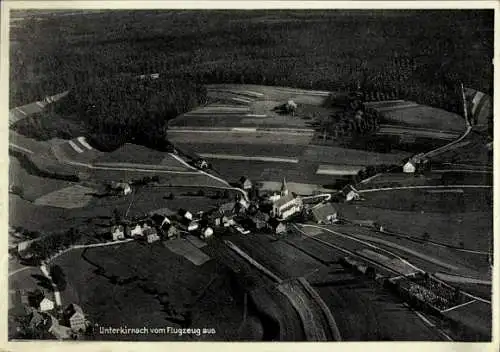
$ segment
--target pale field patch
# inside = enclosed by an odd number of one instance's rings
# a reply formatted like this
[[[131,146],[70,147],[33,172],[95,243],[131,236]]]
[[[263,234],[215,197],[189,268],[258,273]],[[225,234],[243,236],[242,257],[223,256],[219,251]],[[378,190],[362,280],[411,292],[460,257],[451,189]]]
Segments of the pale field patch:
[[[83,207],[87,206],[92,199],[92,193],[97,191],[91,188],[78,185],[74,185],[49,193],[38,198],[34,202],[35,205],[49,206],[70,209]]]

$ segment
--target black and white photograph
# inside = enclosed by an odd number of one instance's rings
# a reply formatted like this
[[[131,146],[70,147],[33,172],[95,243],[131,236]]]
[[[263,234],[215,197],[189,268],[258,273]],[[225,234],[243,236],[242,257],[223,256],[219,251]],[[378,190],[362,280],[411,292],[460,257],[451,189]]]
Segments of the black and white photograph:
[[[8,166],[8,253],[3,258],[8,270],[8,340],[12,342],[40,340],[61,341],[342,342],[397,341],[489,342],[493,339],[493,140],[495,8],[442,9],[374,8],[309,8],[302,8],[205,8],[18,8],[2,6],[8,13],[7,32],[8,84],[8,151],[4,165]]]

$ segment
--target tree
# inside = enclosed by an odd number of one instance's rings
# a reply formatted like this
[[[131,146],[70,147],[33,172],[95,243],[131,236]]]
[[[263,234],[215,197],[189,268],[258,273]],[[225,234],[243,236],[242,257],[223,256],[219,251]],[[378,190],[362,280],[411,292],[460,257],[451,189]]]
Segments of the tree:
[[[64,291],[66,287],[66,278],[64,272],[61,267],[57,265],[52,265],[54,266],[51,266],[49,271],[52,278],[52,280],[57,287],[58,287],[59,291]]]

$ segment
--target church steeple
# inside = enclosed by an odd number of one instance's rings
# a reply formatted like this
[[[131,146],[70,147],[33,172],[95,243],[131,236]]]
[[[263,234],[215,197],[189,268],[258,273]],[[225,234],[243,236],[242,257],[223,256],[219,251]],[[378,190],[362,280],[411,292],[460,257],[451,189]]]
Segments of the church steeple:
[[[288,191],[289,193],[287,186],[286,180],[284,177],[282,182],[281,189],[281,196],[285,196],[288,195]]]

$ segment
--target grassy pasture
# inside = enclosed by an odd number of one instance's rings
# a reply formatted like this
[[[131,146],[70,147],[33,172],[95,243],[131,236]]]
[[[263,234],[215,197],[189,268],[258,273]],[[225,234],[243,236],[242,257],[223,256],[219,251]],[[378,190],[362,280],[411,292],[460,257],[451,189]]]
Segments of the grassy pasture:
[[[68,209],[85,207],[91,202],[93,198],[92,194],[95,193],[95,190],[91,188],[78,185],[67,187],[50,193],[38,198],[34,201],[34,205],[38,205],[56,207]]]
[[[392,111],[388,108],[384,108],[382,115],[382,119],[384,123],[397,124],[404,126],[411,126],[438,130],[463,132],[465,129],[465,123],[462,116],[441,109],[437,109],[429,106],[422,106],[418,106],[405,108],[396,108]]]
[[[425,212],[398,210],[399,209],[378,208],[363,204],[342,204],[340,208],[341,215],[349,219],[373,220],[381,224],[389,231],[399,232],[418,239],[422,239],[425,233],[429,234],[430,240],[446,243],[453,246],[459,247],[463,242],[464,248],[474,250],[488,250],[490,242],[491,236],[493,236],[493,217],[491,211],[459,213],[449,212]]]

